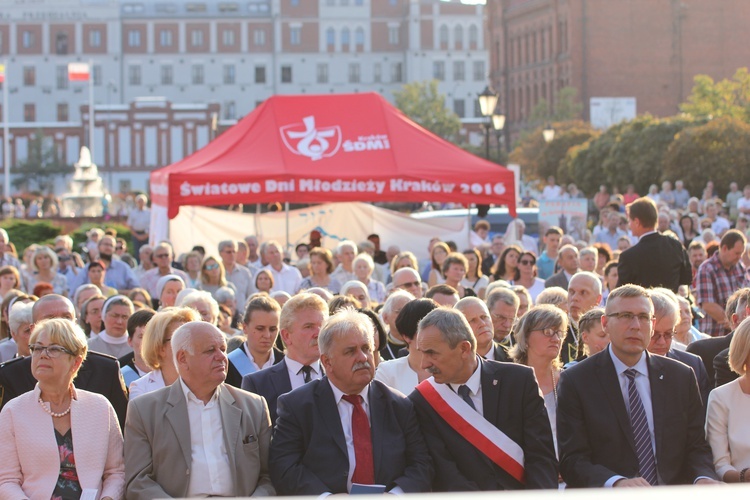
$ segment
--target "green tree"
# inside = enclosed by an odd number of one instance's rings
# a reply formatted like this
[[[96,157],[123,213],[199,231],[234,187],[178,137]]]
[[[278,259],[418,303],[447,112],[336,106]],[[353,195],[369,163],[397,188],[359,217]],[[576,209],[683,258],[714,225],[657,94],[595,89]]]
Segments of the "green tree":
[[[593,195],[598,189],[601,184],[608,184],[609,180],[602,167],[616,143],[622,130],[627,124],[621,123],[611,127],[600,135],[568,150],[565,159],[561,162],[560,171],[565,172],[569,179],[574,179],[580,190],[589,195]]]
[[[436,135],[451,142],[457,142],[461,124],[458,115],[446,107],[446,96],[438,92],[438,84],[436,80],[420,82],[405,83],[400,90],[394,92],[396,106],[411,119]]]
[[[739,68],[731,79],[726,79],[716,82],[707,75],[697,75],[694,79],[694,86],[691,93],[686,102],[680,106],[681,111],[697,118],[715,118],[727,116],[746,121],[750,121],[750,74],[747,68]]]
[[[741,186],[750,183],[750,125],[736,118],[723,117],[695,127],[687,128],[676,135],[675,139],[669,147],[665,157],[664,174],[667,178],[683,180],[686,188],[693,193],[699,193],[709,179],[718,187],[725,188],[733,180]]]
[[[577,90],[573,87],[564,87],[557,92],[555,98],[555,107],[551,111],[549,102],[545,99],[540,99],[531,111],[528,123],[531,127],[542,126],[548,122],[558,122],[579,120],[581,118],[582,104],[577,101]]]
[[[54,181],[56,177],[65,173],[69,168],[60,158],[55,148],[51,137],[46,137],[41,129],[34,133],[28,145],[28,155],[26,160],[18,164],[14,171],[23,175],[15,179],[12,183],[17,190],[23,185],[28,192],[32,190],[31,181],[35,183],[38,190],[43,193],[50,193],[54,191]]]

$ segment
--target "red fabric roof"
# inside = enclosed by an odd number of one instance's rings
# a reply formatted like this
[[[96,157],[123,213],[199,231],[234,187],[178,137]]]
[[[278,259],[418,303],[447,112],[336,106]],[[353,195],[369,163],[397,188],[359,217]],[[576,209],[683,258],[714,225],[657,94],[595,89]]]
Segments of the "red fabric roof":
[[[515,216],[513,172],[471,154],[436,136],[416,124],[376,93],[356,94],[273,96],[202,149],[174,164],[151,173],[152,200],[158,205],[167,206],[169,219],[176,216],[180,206],[279,202],[313,203],[343,201],[447,202],[507,205]]]

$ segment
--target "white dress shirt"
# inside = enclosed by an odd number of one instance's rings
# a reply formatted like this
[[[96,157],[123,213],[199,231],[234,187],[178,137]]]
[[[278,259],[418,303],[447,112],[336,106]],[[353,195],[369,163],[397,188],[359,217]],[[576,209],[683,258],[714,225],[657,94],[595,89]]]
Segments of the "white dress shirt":
[[[156,390],[165,387],[165,382],[160,369],[158,369],[147,373],[131,383],[129,387],[129,401],[139,396]]]
[[[481,380],[481,362],[478,362],[475,370],[468,380],[463,384],[448,384],[451,389],[458,395],[458,390],[461,385],[466,385],[470,391],[470,397],[478,413],[483,416],[483,406]]]
[[[386,361],[379,364],[375,373],[375,379],[400,392],[405,395],[410,394],[419,383],[418,375],[411,367],[408,362],[408,356],[403,357]]]
[[[287,356],[285,359],[292,389],[293,390],[305,384],[304,379],[304,374],[302,370],[303,365]],[[311,374],[311,380],[317,380],[323,378],[322,370],[319,361],[311,365],[312,369]]]
[[[274,354],[272,350],[270,354],[269,358],[266,363],[263,364],[263,366],[258,366],[254,359],[254,358],[246,342],[242,344],[244,351],[253,365],[254,365],[257,371],[259,371],[263,369],[268,368],[274,365]]]
[[[354,410],[354,405],[342,399],[345,394],[340,390],[329,380],[340,417],[346,445],[349,464],[349,468],[347,480],[347,491],[351,491],[353,473],[356,467],[356,462],[353,436],[352,421],[352,417]],[[362,405],[369,421],[371,420],[368,396],[369,392],[369,384],[358,394],[363,398]]]
[[[298,269],[283,263],[280,271],[275,270],[270,264],[262,268],[271,272],[274,280],[274,285],[271,290],[273,292],[280,291],[284,291],[292,295],[296,294],[301,287],[302,277]]]
[[[230,497],[235,496],[234,484],[225,442],[218,397],[222,386],[218,386],[209,402],[205,404],[193,394],[181,378],[180,383],[187,402],[191,445],[191,462],[189,483],[187,493],[187,497],[198,497],[217,496]]]

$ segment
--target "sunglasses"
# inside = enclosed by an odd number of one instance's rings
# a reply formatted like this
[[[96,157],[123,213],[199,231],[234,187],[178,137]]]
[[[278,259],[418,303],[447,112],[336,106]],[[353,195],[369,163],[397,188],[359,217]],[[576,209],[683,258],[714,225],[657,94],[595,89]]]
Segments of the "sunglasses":
[[[205,269],[208,270],[214,270],[219,268],[219,264],[217,263],[213,263],[215,264],[209,264],[205,266]]]
[[[535,263],[535,261],[531,260],[520,260],[519,263],[521,265],[534,265]]]

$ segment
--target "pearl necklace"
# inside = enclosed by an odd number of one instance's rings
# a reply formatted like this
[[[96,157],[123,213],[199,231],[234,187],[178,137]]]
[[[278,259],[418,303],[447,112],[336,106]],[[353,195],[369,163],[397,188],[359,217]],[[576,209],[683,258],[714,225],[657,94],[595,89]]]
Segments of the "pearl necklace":
[[[555,375],[555,370],[553,367],[551,370],[554,399],[555,403],[557,403],[558,396],[557,395],[557,389],[556,387],[557,379]]]
[[[51,403],[49,407],[45,404],[40,395],[38,401],[43,410],[47,413],[54,418],[60,418],[65,416],[70,412],[72,407],[73,393],[73,388],[71,384],[70,391],[70,400],[68,408],[63,412],[57,413],[51,411]]]

